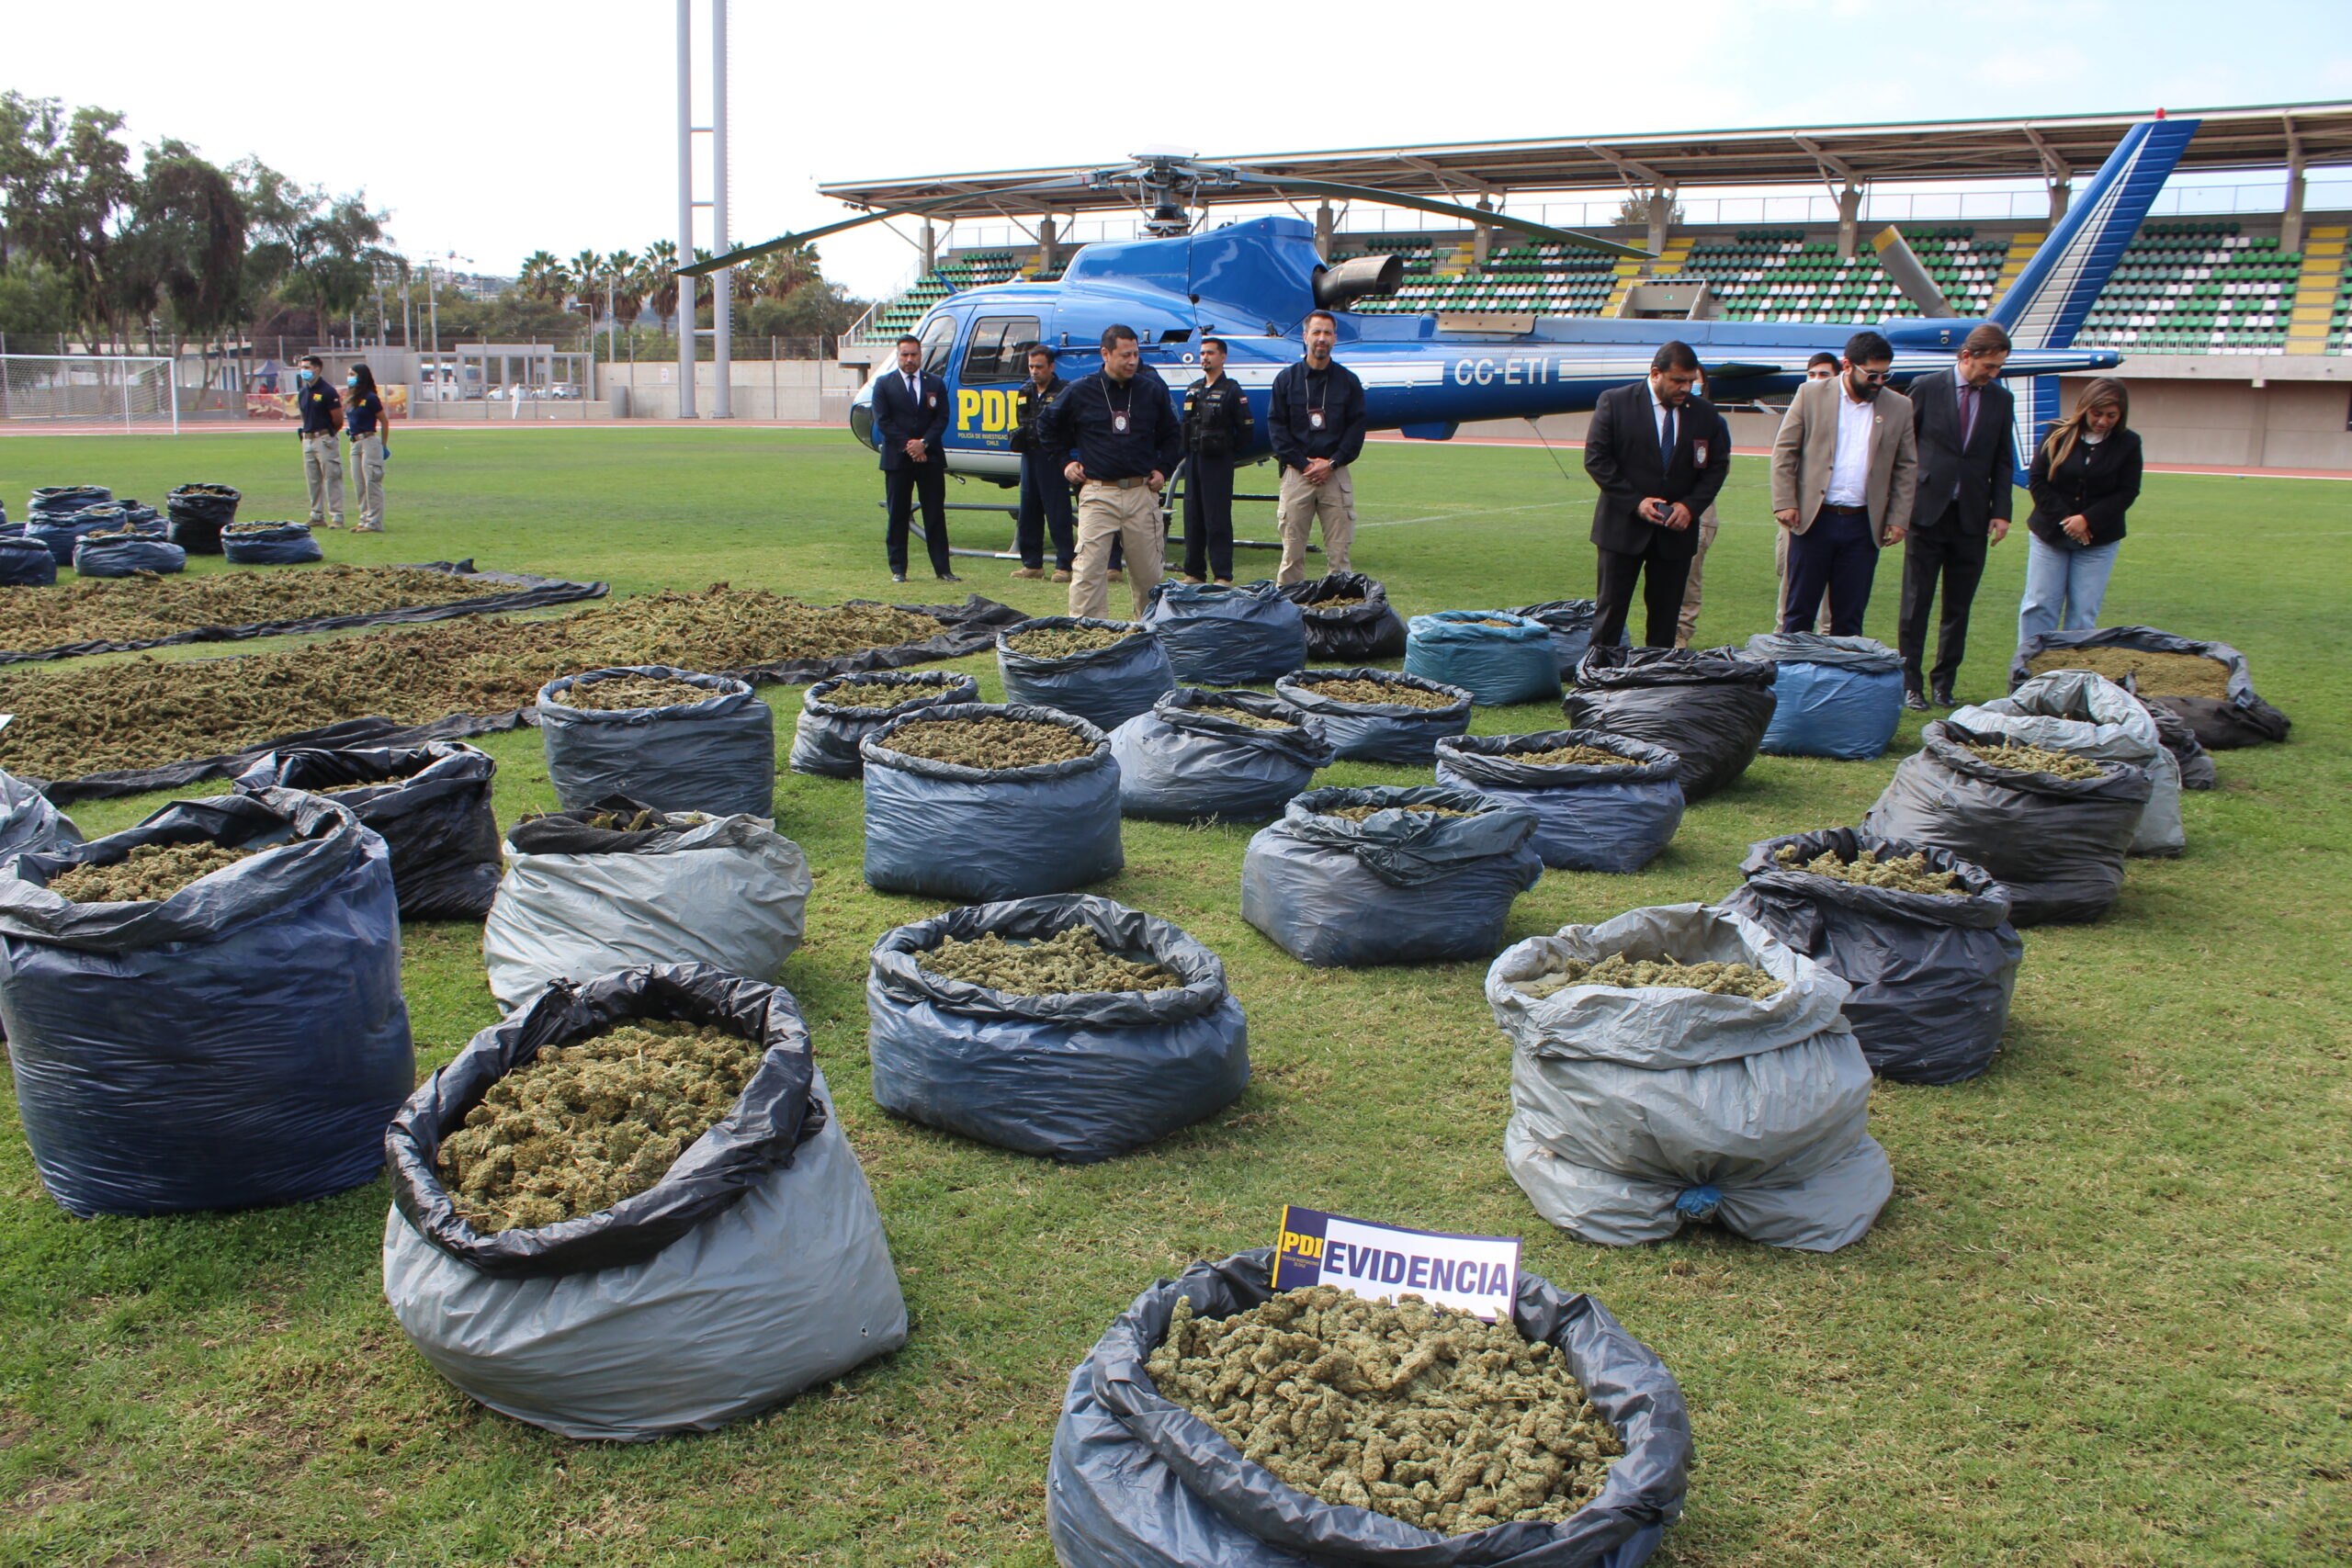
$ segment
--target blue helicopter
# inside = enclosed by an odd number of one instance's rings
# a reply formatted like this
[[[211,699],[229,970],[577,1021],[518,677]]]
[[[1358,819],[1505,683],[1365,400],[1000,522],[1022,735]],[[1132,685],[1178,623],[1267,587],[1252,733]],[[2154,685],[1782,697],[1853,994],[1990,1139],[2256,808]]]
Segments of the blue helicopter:
[[[1007,486],[1018,483],[1019,456],[1010,449],[1013,390],[1026,376],[1022,349],[1033,342],[1056,346],[1066,378],[1085,375],[1099,362],[1101,332],[1114,321],[1138,333],[1144,356],[1178,396],[1196,373],[1201,338],[1216,335],[1229,345],[1226,372],[1251,394],[1259,442],[1244,461],[1265,457],[1266,402],[1276,372],[1302,356],[1301,322],[1312,308],[1336,312],[1339,357],[1364,382],[1369,426],[1419,439],[1448,440],[1463,423],[1589,411],[1600,392],[1645,375],[1657,345],[1679,338],[1698,351],[1716,400],[1739,403],[1794,389],[1815,352],[1838,350],[1856,329],[1850,322],[1752,322],[1542,317],[1509,322],[1524,330],[1452,330],[1442,317],[1351,312],[1352,300],[1395,290],[1403,276],[1400,257],[1377,254],[1329,265],[1317,250],[1313,226],[1295,218],[1260,217],[1198,232],[1187,209],[1240,183],[1416,208],[1623,257],[1649,254],[1612,241],[1469,208],[1148,152],[1125,165],[1057,177],[1001,195],[1120,187],[1133,191],[1148,211],[1145,239],[1085,245],[1057,282],[1017,281],[965,290],[938,303],[916,327],[925,367],[948,380],[956,403],[945,443],[949,472]],[[2199,122],[2161,117],[2134,124],[1986,318],[2007,328],[2015,346],[2003,374],[2032,380],[2017,402],[2017,451],[2027,454],[2057,410],[2058,375],[2115,367],[2119,355],[2069,345]],[[1945,365],[1977,321],[1957,317],[1892,228],[1872,240],[1891,277],[1928,314],[1877,323],[1894,347],[1896,384]],[[693,276],[893,215],[926,212],[916,204],[880,209],[679,269]],[[869,380],[849,415],[854,437],[872,446]]]

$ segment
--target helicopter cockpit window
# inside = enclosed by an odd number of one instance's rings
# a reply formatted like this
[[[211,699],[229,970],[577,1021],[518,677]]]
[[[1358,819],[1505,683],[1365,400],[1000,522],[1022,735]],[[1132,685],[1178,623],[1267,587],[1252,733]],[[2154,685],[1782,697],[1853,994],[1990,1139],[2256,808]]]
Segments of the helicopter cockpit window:
[[[932,319],[923,328],[921,333],[922,368],[928,373],[944,375],[948,355],[956,335],[956,321],[953,315],[942,314]]]
[[[1039,340],[1040,321],[1035,317],[980,318],[971,329],[964,355],[961,381],[966,385],[1015,381],[1027,374],[1019,354],[1023,345]]]

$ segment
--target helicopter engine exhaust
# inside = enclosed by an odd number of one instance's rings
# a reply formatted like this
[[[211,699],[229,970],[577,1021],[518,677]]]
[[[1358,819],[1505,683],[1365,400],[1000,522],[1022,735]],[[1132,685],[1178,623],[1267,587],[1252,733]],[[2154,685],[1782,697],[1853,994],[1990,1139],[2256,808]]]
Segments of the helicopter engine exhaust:
[[[1404,257],[1395,253],[1353,257],[1338,265],[1317,269],[1312,287],[1317,306],[1329,310],[1341,309],[1359,298],[1393,293],[1402,283],[1405,268]]]

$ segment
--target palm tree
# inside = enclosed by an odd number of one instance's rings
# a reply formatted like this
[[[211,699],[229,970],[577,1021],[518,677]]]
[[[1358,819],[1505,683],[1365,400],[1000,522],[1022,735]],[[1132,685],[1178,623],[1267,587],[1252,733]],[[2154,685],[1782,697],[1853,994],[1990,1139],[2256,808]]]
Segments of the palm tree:
[[[620,250],[603,256],[601,282],[609,288],[612,315],[624,326],[633,321],[640,303],[642,262],[631,251]]]
[[[604,258],[591,248],[580,253],[566,265],[571,283],[571,290],[576,294],[593,320],[595,309],[594,296],[600,290],[605,265]]]
[[[648,247],[644,262],[649,275],[643,303],[666,321],[677,310],[680,289],[675,269],[678,265],[676,245],[667,239],[655,242]]]
[[[560,297],[565,288],[562,273],[562,264],[550,253],[541,249],[526,257],[519,271],[516,285],[520,291],[533,298]]]

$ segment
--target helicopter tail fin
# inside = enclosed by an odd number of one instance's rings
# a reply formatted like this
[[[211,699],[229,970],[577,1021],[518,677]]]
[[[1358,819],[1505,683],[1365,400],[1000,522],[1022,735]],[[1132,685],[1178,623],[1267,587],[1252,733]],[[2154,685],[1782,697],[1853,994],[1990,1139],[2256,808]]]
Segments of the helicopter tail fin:
[[[1989,312],[1989,319],[2006,328],[2017,348],[2064,348],[2069,346],[2199,125],[2198,119],[2158,118],[2132,125],[2092,182]],[[2023,419],[2028,400],[2019,399],[2018,413]]]

